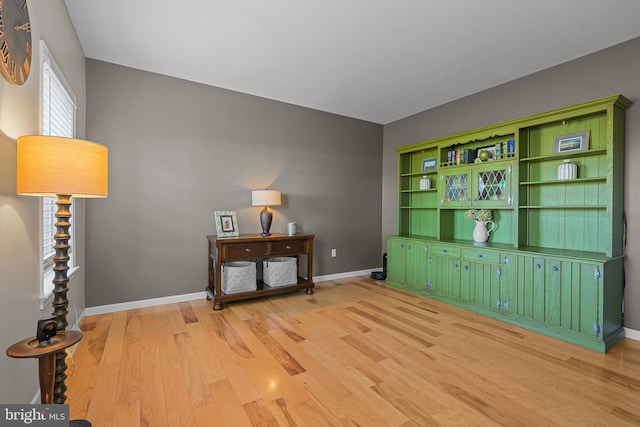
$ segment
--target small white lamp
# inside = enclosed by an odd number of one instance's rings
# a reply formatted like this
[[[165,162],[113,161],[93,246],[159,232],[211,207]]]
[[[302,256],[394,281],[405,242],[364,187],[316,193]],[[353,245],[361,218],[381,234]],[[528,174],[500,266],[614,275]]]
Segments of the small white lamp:
[[[281,192],[274,190],[252,190],[252,206],[264,206],[264,209],[260,213],[260,221],[262,229],[262,236],[266,237],[270,235],[269,231],[271,226],[273,215],[270,206],[277,206],[281,205]]]

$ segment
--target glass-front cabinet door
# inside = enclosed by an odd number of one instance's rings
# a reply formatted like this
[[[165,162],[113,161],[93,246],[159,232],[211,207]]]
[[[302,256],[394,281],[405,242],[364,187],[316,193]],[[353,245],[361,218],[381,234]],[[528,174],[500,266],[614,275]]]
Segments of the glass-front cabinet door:
[[[512,206],[512,200],[511,185],[513,168],[511,162],[506,163],[504,162],[492,162],[485,164],[473,167],[473,190],[472,205],[476,207],[482,207],[489,208],[499,206]]]
[[[442,172],[439,177],[441,184],[440,204],[444,207],[452,207],[469,206],[471,202],[471,192],[470,169],[451,168],[451,171]]]
[[[494,208],[500,206],[512,206],[511,184],[513,168],[511,162],[488,162],[481,164],[477,164],[471,167],[453,167],[440,173],[439,177],[441,184],[440,203],[441,207],[475,207]]]

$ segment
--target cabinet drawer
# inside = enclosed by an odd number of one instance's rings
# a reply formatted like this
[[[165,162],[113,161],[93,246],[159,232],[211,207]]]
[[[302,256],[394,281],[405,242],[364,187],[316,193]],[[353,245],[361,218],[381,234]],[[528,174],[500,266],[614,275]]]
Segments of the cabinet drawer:
[[[460,248],[453,246],[441,244],[431,244],[429,248],[429,252],[434,255],[441,255],[453,257],[460,257]]]
[[[487,263],[500,264],[500,252],[483,249],[473,249],[463,249],[462,254],[462,258],[466,260],[473,261],[478,261]]]
[[[230,244],[226,245],[227,253],[225,259],[232,259],[251,258],[264,256],[268,255],[268,247],[267,243],[238,243],[236,244]]]
[[[300,240],[296,240],[294,241],[272,242],[271,247],[271,255],[293,255],[298,254],[305,253],[304,242]]]

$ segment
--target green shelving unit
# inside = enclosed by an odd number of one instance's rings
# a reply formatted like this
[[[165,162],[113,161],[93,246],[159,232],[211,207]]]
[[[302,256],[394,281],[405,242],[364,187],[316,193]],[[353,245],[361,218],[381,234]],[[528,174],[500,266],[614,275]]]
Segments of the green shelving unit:
[[[581,104],[398,148],[399,215],[398,234],[388,237],[388,284],[399,287],[599,351],[605,352],[623,338],[622,303],[624,258],[623,223],[624,113],[631,103],[621,94]],[[472,241],[473,222],[464,218],[465,211],[472,208],[490,209],[497,226],[487,243],[477,244]],[[558,179],[558,166],[568,159],[577,166],[577,178]],[[419,181],[429,177],[431,188],[422,190]]]

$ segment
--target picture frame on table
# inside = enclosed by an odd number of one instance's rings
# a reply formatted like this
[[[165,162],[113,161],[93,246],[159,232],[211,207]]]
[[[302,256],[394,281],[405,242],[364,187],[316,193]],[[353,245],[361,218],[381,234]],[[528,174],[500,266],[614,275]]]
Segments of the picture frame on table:
[[[553,154],[560,154],[572,152],[588,150],[589,146],[590,130],[557,136],[554,139],[554,147]]]
[[[236,211],[214,211],[214,215],[216,227],[216,232],[218,237],[239,237],[239,232],[237,224]]]

